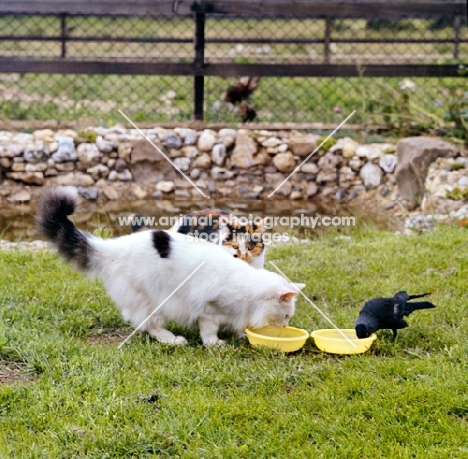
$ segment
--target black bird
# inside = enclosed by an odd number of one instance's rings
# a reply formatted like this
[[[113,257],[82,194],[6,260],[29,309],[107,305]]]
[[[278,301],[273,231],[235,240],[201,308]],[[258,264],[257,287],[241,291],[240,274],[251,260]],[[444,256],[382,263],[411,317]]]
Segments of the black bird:
[[[256,90],[259,85],[260,77],[241,77],[233,85],[229,87],[224,95],[224,100],[231,103],[235,105],[243,101],[248,99],[252,93]]]
[[[429,293],[417,295],[410,295],[405,291],[400,291],[391,298],[375,298],[366,302],[359,315],[355,323],[356,336],[361,339],[369,336],[374,332],[381,329],[392,329],[394,340],[397,335],[397,330],[407,327],[408,323],[402,317],[407,316],[416,310],[423,309],[435,308],[435,304],[425,301],[409,303],[409,300],[423,297],[429,295]]]

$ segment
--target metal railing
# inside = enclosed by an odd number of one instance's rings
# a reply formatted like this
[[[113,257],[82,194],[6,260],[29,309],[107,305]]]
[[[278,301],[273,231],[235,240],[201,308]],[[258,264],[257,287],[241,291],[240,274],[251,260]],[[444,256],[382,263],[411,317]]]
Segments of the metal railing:
[[[240,77],[244,76],[304,78],[321,77],[459,77],[458,64],[468,61],[468,35],[466,31],[466,5],[465,1],[447,2],[342,2],[219,0],[123,1],[109,0],[100,2],[63,0],[58,4],[52,0],[35,1],[1,0],[0,6],[0,73],[97,75],[154,75],[193,78],[193,118],[204,119],[206,77]]]

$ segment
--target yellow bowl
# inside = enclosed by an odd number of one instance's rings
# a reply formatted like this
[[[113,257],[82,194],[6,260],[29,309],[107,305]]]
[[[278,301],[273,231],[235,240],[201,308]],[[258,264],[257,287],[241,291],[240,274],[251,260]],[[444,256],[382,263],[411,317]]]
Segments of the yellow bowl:
[[[257,329],[245,329],[249,342],[254,346],[264,346],[274,348],[282,352],[293,352],[301,349],[304,345],[309,335],[309,333],[305,330],[287,326],[288,327],[265,327]]]
[[[357,338],[356,334],[354,329],[343,329],[339,331],[336,329],[322,329],[320,330],[316,330],[311,333],[311,336],[314,340],[317,347],[324,352],[335,354],[358,354],[366,352],[371,346],[373,342],[378,336],[372,333],[369,337],[362,339]],[[347,339],[339,332],[341,331],[348,339]]]

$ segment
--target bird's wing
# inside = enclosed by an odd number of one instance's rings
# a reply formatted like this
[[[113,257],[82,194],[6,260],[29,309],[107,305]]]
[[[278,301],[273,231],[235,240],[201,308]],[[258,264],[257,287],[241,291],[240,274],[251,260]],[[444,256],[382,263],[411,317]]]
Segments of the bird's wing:
[[[394,302],[392,298],[374,298],[374,299],[367,301],[359,314],[365,314],[369,315],[374,316],[380,320],[382,319],[394,317],[394,309],[393,304]]]
[[[414,303],[409,302],[404,305],[404,315],[408,316],[408,315],[417,310],[435,308],[436,306],[435,305],[431,303],[426,301],[421,301],[423,302],[412,302]]]
[[[407,311],[406,305],[407,305],[406,301],[400,301],[394,300],[393,303],[393,317],[396,319],[402,319],[404,316],[410,314]]]

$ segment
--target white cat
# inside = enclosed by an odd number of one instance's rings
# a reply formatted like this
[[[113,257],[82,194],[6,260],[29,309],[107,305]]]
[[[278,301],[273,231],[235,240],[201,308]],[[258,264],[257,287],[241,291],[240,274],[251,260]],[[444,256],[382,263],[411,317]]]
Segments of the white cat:
[[[218,245],[199,240],[188,241],[186,235],[162,230],[144,231],[112,239],[102,239],[77,229],[67,217],[74,212],[78,203],[78,194],[75,188],[59,187],[45,190],[38,205],[37,221],[42,234],[57,246],[59,253],[89,275],[101,278],[111,297],[120,308],[124,319],[134,327],[147,332],[161,342],[173,344],[187,344],[186,339],[167,330],[165,325],[171,321],[186,327],[199,326],[201,339],[204,345],[221,344],[217,334],[220,329],[226,329],[238,337],[242,336],[246,327],[254,328],[266,326],[286,326],[295,312],[295,299],[303,284],[292,285],[276,273],[254,268],[230,255]],[[196,269],[200,268],[179,290],[175,291]]]

